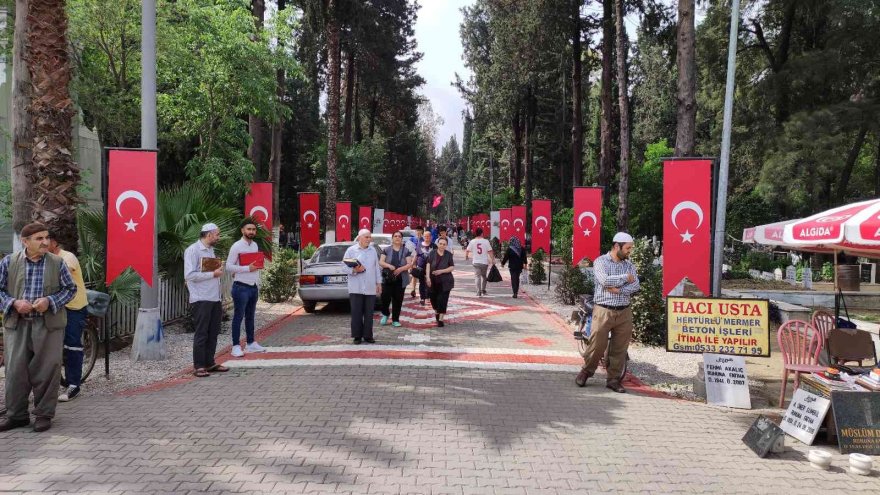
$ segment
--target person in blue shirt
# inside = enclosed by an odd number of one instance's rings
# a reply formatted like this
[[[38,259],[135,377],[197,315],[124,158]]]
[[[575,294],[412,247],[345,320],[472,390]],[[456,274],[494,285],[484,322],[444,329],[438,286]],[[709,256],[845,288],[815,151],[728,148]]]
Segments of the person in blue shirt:
[[[381,282],[381,270],[378,253],[371,243],[372,239],[369,229],[361,229],[358,234],[356,243],[348,248],[345,253],[344,259],[355,259],[359,262],[357,266],[348,268],[348,286],[351,308],[351,334],[354,344],[360,344],[364,341],[370,344],[375,343],[373,335],[373,313],[376,297],[381,295],[382,291]]]
[[[411,244],[411,251],[415,252],[416,247],[422,240],[424,232],[424,227],[420,225],[415,227],[416,234],[410,237],[409,241]],[[412,277],[411,280],[411,293],[410,291],[411,298],[416,298],[416,286],[419,280],[415,277]]]
[[[435,223],[431,226],[430,230],[432,238],[432,243],[436,243],[436,242],[439,237],[439,231],[438,227],[436,223]]]

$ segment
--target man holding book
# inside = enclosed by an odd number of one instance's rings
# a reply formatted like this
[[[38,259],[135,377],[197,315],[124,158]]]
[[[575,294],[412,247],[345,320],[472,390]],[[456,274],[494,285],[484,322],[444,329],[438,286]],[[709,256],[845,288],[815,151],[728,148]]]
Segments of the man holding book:
[[[215,257],[214,246],[220,238],[220,231],[216,224],[209,223],[202,226],[199,239],[187,248],[184,254],[184,275],[190,296],[191,309],[195,330],[193,342],[193,353],[194,375],[198,377],[208,377],[210,372],[225,372],[229,369],[215,362],[216,347],[221,325],[222,312],[221,291],[222,262]]]
[[[245,353],[240,344],[240,333],[242,320],[244,320],[246,333],[246,351],[256,353],[266,352],[265,348],[255,341],[255,311],[259,294],[260,271],[263,267],[264,255],[260,251],[255,240],[257,229],[255,221],[248,216],[241,222],[240,229],[243,237],[235,242],[230,249],[226,265],[227,271],[233,274],[233,282],[231,293],[234,305],[234,315],[232,321],[232,349],[231,353],[233,357],[243,357]]]

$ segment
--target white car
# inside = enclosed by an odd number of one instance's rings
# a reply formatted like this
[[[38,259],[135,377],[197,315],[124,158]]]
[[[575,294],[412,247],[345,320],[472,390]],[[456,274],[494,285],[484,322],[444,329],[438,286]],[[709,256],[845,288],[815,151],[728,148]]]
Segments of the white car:
[[[298,292],[303,304],[303,309],[308,313],[314,313],[317,303],[343,300],[348,302],[349,298],[347,284],[348,270],[342,260],[347,249],[355,243],[348,241],[323,244],[317,249],[311,259],[305,261],[300,275]],[[374,234],[373,245],[381,257],[381,247],[390,244],[391,240],[390,235],[384,234]]]

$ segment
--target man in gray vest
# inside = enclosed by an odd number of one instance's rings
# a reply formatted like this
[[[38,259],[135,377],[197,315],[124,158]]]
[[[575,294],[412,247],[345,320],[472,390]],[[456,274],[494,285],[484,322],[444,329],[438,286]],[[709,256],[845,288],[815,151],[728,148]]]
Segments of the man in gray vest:
[[[4,318],[4,355],[6,363],[6,388],[5,399],[8,410],[6,420],[0,423],[0,432],[29,425],[28,397],[32,391],[34,395],[34,431],[41,432],[49,429],[56,409],[66,322],[66,304],[75,296],[77,288],[62,258],[49,253],[49,229],[41,223],[30,223],[21,230],[23,250],[5,257],[0,263],[0,305]]]

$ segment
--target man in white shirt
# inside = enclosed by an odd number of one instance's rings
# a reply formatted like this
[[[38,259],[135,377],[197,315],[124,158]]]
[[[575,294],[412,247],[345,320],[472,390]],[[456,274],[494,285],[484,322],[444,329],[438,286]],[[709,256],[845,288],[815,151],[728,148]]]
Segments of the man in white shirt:
[[[190,296],[191,309],[195,330],[193,341],[193,353],[194,375],[198,377],[208,377],[210,372],[225,372],[229,369],[215,362],[217,339],[220,331],[222,314],[221,289],[221,279],[223,268],[219,267],[211,271],[202,271],[202,259],[215,258],[213,246],[218,242],[220,235],[219,228],[213,222],[202,226],[199,239],[187,248],[184,254],[184,276]]]
[[[246,351],[255,353],[266,352],[265,348],[255,341],[255,311],[259,295],[259,285],[260,273],[255,261],[245,265],[241,262],[240,255],[258,253],[258,246],[254,239],[257,234],[256,222],[247,216],[241,223],[240,228],[243,237],[234,243],[230,249],[226,264],[226,270],[233,275],[233,283],[231,293],[234,305],[234,313],[231,330],[233,347],[231,353],[232,357],[243,357],[244,353],[241,347],[240,334],[242,320],[244,320],[246,333]]]
[[[476,237],[469,242],[465,252],[465,259],[473,259],[473,264],[477,296],[481,297],[486,294],[487,277],[488,265],[494,265],[495,261],[491,243],[483,237],[483,229],[478,227],[475,231]]]

